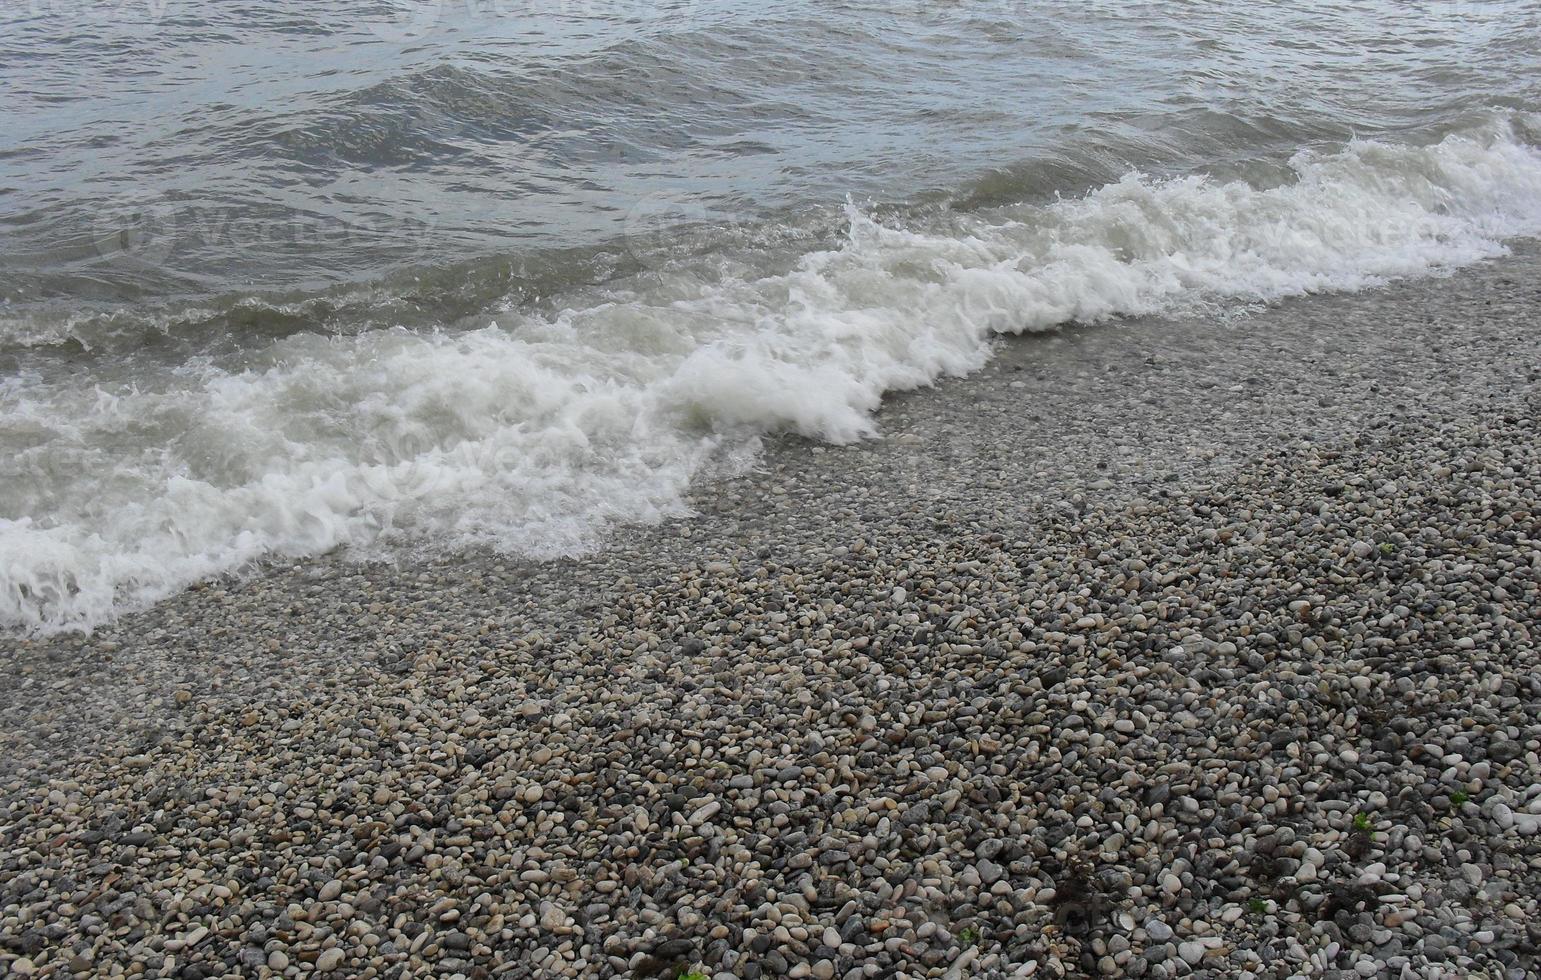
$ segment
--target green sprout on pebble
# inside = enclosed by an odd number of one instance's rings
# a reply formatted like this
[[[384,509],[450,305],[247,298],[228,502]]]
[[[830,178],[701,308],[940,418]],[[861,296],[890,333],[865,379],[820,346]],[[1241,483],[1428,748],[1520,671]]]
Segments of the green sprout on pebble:
[[[694,970],[680,973],[677,980],[710,980],[705,974]]]
[[[1379,549],[1382,555],[1390,556],[1394,554],[1396,550],[1396,546],[1391,542],[1383,542],[1379,545]]]
[[[1252,914],[1260,916],[1267,913],[1268,905],[1266,900],[1260,897],[1252,897],[1248,903],[1248,909]]]
[[[975,945],[979,942],[980,936],[979,930],[971,925],[961,930],[958,935],[959,940],[966,946],[971,946]]]
[[[1457,808],[1463,806],[1470,798],[1468,793],[1462,790],[1458,790],[1451,793],[1449,798],[1452,805]]]
[[[1371,817],[1366,813],[1361,812],[1354,814],[1352,820],[1352,824],[1355,831],[1362,833],[1367,833],[1371,830],[1372,824]]]

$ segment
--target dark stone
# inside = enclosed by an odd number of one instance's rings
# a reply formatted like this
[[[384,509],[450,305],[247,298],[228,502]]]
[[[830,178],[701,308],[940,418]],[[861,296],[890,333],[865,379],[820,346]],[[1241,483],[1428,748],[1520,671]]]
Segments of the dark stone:
[[[662,958],[678,958],[690,956],[694,949],[694,945],[688,940],[676,938],[664,941],[656,946],[650,951],[650,955]]]
[[[1517,742],[1509,740],[1494,741],[1488,746],[1488,758],[1494,762],[1501,764],[1506,764],[1520,757],[1523,753],[1523,747]]]
[[[241,949],[237,957],[238,964],[251,974],[259,973],[266,966],[267,956],[261,947],[247,946]]]

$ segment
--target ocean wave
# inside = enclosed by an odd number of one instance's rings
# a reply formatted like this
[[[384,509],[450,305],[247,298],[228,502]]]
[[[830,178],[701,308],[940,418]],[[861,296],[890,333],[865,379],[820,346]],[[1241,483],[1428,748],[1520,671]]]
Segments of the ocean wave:
[[[595,548],[610,527],[686,514],[689,484],[723,454],[751,452],[759,434],[781,430],[838,443],[877,436],[873,413],[885,394],[980,369],[999,334],[1372,286],[1502,255],[1506,240],[1541,232],[1541,155],[1526,135],[1532,120],[1513,114],[1422,147],[1369,141],[1296,153],[1285,178],[1267,183],[1132,175],[1070,200],[997,206],[904,225],[849,205],[840,244],[806,253],[772,275],[699,274],[699,266],[665,266],[537,311],[513,303],[491,324],[464,330],[383,329],[342,336],[284,335],[236,364],[201,357],[132,377],[23,374],[0,382],[1,470],[0,624],[28,631],[86,628],[196,582],[276,556],[482,545],[533,557]]]

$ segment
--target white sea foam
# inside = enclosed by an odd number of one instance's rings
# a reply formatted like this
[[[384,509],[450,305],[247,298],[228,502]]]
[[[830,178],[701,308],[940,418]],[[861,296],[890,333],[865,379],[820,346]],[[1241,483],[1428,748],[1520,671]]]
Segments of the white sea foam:
[[[306,556],[346,545],[362,555],[384,547],[491,546],[520,555],[547,556],[592,548],[608,527],[683,514],[686,487],[715,454],[752,447],[756,434],[781,429],[839,443],[875,435],[872,413],[885,393],[976,370],[988,359],[992,336],[1228,301],[1271,301],[1308,292],[1352,290],[1502,254],[1505,239],[1541,233],[1541,155],[1503,122],[1422,148],[1360,142],[1331,153],[1300,153],[1291,163],[1297,179],[1266,188],[1194,178],[1158,181],[1133,175],[1076,200],[996,210],[922,230],[885,226],[851,207],[848,236],[839,248],[803,255],[783,274],[751,280],[652,279],[551,316],[511,312],[494,327],[430,334],[385,329],[345,338],[289,337],[234,367],[198,362],[135,377],[21,376],[0,383],[0,623],[41,631],[89,626],[205,578],[272,556]]]

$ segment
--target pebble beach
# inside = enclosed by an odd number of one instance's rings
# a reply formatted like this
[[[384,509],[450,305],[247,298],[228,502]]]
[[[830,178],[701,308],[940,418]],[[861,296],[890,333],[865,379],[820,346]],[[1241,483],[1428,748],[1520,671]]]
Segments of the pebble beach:
[[[842,448],[771,439],[757,465],[699,489],[696,518],[623,534],[602,554],[531,566],[477,554],[358,566],[339,556],[211,583],[87,634],[6,640],[0,659],[0,976],[651,977],[1536,977],[1541,969],[1541,446],[1541,250],[1522,244],[1515,255],[1445,278],[1219,316],[1142,320],[1007,342],[980,375],[888,399],[878,419],[886,438]]]

